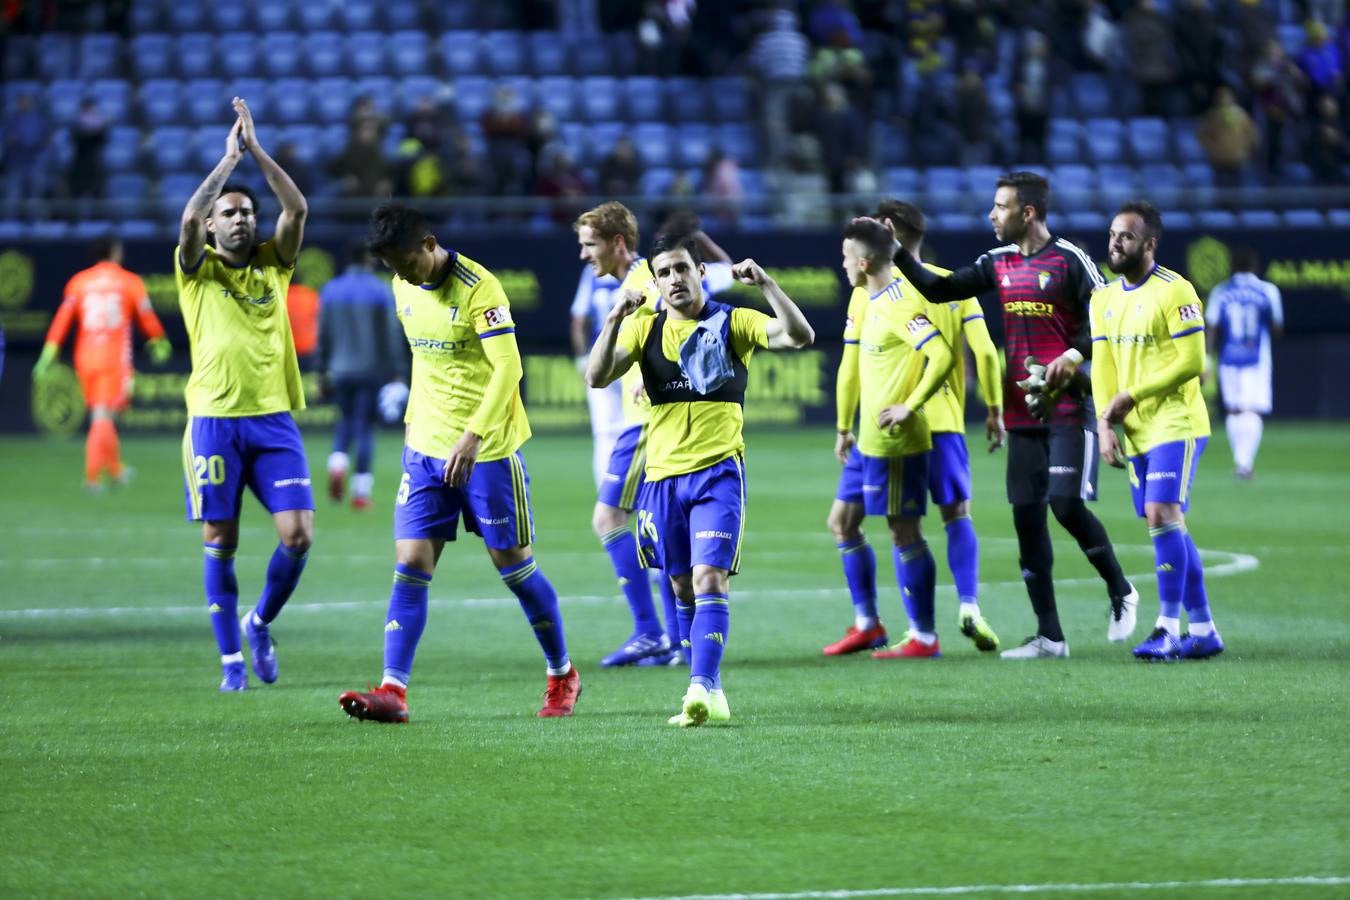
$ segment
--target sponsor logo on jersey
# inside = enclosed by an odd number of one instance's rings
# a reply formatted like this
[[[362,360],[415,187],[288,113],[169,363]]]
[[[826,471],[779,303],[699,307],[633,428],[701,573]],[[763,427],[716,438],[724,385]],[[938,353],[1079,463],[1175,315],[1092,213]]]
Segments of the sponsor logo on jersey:
[[[694,533],[694,538],[700,540],[724,540],[729,541],[733,540],[733,535],[728,532],[716,530],[701,530]]]
[[[1202,308],[1200,303],[1191,303],[1179,307],[1178,311],[1182,322],[1197,321],[1202,319]]]
[[[489,327],[493,327],[509,323],[511,319],[509,309],[506,304],[484,311],[484,318],[486,323]]]
[[[907,323],[907,327],[910,333],[916,335],[924,331],[933,327],[931,322],[924,315],[920,314],[915,316]]]
[[[1178,480],[1180,475],[1176,472],[1166,471],[1160,471],[1156,472],[1149,472],[1146,476],[1146,481],[1153,482],[1167,480]]]
[[[439,340],[430,338],[410,337],[408,341],[411,349],[416,350],[451,352],[461,349],[466,345],[466,341]]]
[[[1004,307],[1006,314],[1028,317],[1054,317],[1054,304],[1042,301],[1021,300],[1005,303]]]
[[[1124,334],[1111,337],[1110,339],[1114,344],[1135,345],[1146,345],[1154,343],[1155,337],[1150,334],[1139,334],[1135,335]]]
[[[275,480],[273,483],[274,488],[292,487],[301,486],[309,486],[311,483],[311,479],[307,477],[295,477],[291,478]]]

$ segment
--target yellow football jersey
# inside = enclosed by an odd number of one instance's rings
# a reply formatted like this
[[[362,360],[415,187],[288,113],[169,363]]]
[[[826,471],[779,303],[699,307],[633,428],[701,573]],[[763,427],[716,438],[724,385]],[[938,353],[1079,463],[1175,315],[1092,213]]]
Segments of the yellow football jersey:
[[[261,415],[305,409],[305,398],[285,300],[294,269],[280,261],[272,241],[257,244],[247,265],[235,267],[226,262],[212,246],[206,246],[200,259],[185,270],[179,248],[174,249],[174,266],[180,306],[191,349],[192,371],[184,392],[189,416],[230,417]]]
[[[515,341],[515,328],[508,300],[497,278],[481,265],[463,255],[453,254],[446,274],[439,285],[411,285],[396,278],[393,284],[398,316],[408,340],[413,360],[409,400],[405,420],[408,424],[407,443],[411,449],[435,458],[445,459],[483,403],[484,394],[493,373],[493,366],[484,349],[485,340]],[[487,461],[504,458],[515,452],[531,435],[518,384],[502,410],[488,410],[478,460]]]
[[[646,478],[651,481],[701,470],[743,452],[743,412],[740,403],[716,401],[696,401],[659,404],[651,408],[646,451]],[[732,311],[729,332],[731,350],[748,368],[754,349],[768,346],[767,327],[771,317],[754,310],[737,308]],[[616,345],[633,358],[633,368],[637,368],[646,341],[656,320],[654,315],[642,315],[620,331]],[[699,323],[692,319],[675,320],[667,317],[661,335],[661,350],[667,360],[678,361],[680,349]]]
[[[1141,397],[1135,392],[1155,375],[1178,361],[1182,354],[1194,354],[1204,364],[1203,307],[1191,283],[1172,270],[1157,266],[1141,284],[1127,288],[1122,277],[1093,293],[1090,310],[1093,353],[1093,392],[1099,411],[1120,391],[1130,391],[1137,403],[1123,421],[1126,454],[1140,455],[1160,444],[1210,435],[1210,424],[1198,377],[1193,377],[1170,391]]]
[[[966,384],[965,361],[965,326],[972,320],[985,318],[977,298],[970,297],[963,300],[929,304],[928,311],[930,317],[950,346],[954,357],[953,367],[943,384],[922,408],[932,432],[951,432],[964,433]],[[925,263],[926,268],[939,275],[951,274],[949,270]]]
[[[858,447],[863,454],[876,457],[893,457],[923,452],[931,449],[930,426],[924,414],[918,411],[893,431],[882,429],[877,420],[882,409],[903,402],[919,383],[926,363],[920,349],[928,340],[943,340],[942,335],[929,317],[929,303],[906,281],[898,278],[869,300],[859,334],[860,415]]]
[[[625,321],[621,328],[630,327],[635,318],[655,313],[660,307],[660,295],[654,276],[646,259],[639,256],[632,264],[620,287],[618,294],[621,298],[629,289],[643,294],[645,298],[644,305]],[[651,405],[645,394],[637,394],[637,387],[643,379],[640,372],[635,365],[621,379],[623,417],[625,428],[646,424],[650,418]]]

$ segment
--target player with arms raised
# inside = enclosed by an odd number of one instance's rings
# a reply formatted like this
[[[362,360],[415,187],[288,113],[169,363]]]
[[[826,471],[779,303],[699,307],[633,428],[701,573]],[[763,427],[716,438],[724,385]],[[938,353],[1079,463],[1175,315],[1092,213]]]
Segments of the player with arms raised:
[[[39,359],[33,370],[34,381],[41,379],[52,362],[56,360],[72,326],[77,329],[73,363],[91,416],[85,451],[85,490],[95,492],[102,490],[101,476],[105,472],[114,483],[125,484],[133,472],[122,464],[115,418],[129,403],[133,375],[131,337],[133,321],[149,339],[145,347],[156,363],[166,362],[172,351],[161,324],[152,308],[142,279],[122,266],[123,245],[116,237],[104,237],[94,243],[95,265],[76,274],[66,285],[63,300],[50,327]]]
[[[242,99],[234,98],[235,122],[226,140],[224,156],[190,199],[183,214],[174,264],[180,304],[191,347],[192,369],[185,391],[188,415],[184,452],[188,518],[203,522],[206,598],[224,670],[221,691],[244,690],[248,685],[241,652],[240,628],[249,639],[254,673],[265,683],[276,681],[278,669],[269,627],[298,584],[312,540],[314,503],[304,446],[291,412],[305,408],[305,400],[285,302],[308,211],[306,201],[294,183],[259,144],[250,110]],[[268,565],[265,588],[256,607],[237,621],[238,587],[234,572],[242,494],[247,485],[273,517],[280,542]],[[272,240],[256,243],[257,200],[248,188],[226,182],[246,152],[254,158],[282,207]]]
[[[1074,537],[1107,586],[1111,607],[1108,640],[1125,640],[1133,630],[1138,596],[1122,573],[1106,530],[1084,503],[1096,496],[1097,463],[1086,379],[1078,370],[1088,350],[1088,305],[1092,291],[1103,283],[1099,270],[1087,255],[1070,241],[1052,236],[1046,223],[1050,188],[1045,178],[1030,172],[1015,172],[999,178],[990,218],[997,239],[1009,242],[982,255],[972,264],[943,277],[929,271],[902,247],[895,258],[902,272],[931,302],[946,303],[996,289],[1002,305],[1007,364],[1004,379],[1009,452],[1006,484],[1019,544],[1019,562],[1037,620],[1037,633],[1016,648],[1003,652],[1003,658],[1067,657],[1069,652],[1056,607],[1053,579],[1053,547],[1047,525],[1047,502],[1060,524]],[[1017,383],[1032,377],[1027,360],[1050,361],[1045,371],[1046,397],[1063,393],[1033,412]]]
[[[344,711],[356,718],[389,723],[408,722],[406,691],[417,647],[426,624],[429,586],[446,542],[455,540],[461,515],[466,529],[480,535],[505,585],[517,597],[545,657],[547,668],[545,700],[538,717],[571,716],[582,685],[569,657],[556,592],[534,559],[531,547],[534,535],[528,475],[519,449],[531,435],[520,393],[522,366],[509,303],[498,279],[482,265],[440,245],[425,217],[415,209],[391,203],[377,208],[371,216],[369,247],[397,276],[393,286],[398,310],[413,356],[402,477],[393,515],[396,563],[385,628],[383,681],[374,691],[345,691],[338,699]]]
[[[1146,520],[1154,546],[1161,612],[1149,637],[1132,650],[1137,659],[1205,659],[1223,652],[1224,645],[1214,626],[1207,599],[1202,562],[1185,521],[1197,465],[1210,433],[1209,417],[1199,384],[1205,361],[1204,316],[1194,287],[1176,272],[1156,264],[1155,256],[1163,225],[1158,211],[1146,201],[1125,203],[1112,221],[1108,239],[1109,268],[1122,276],[1095,294],[1091,305],[1092,359],[1092,391],[1100,417],[1097,424],[1102,458],[1115,467],[1126,464],[1114,426],[1122,425],[1135,512]],[[1189,633],[1180,634],[1180,612],[1184,606],[1189,620]]]
[[[732,269],[737,280],[760,287],[776,316],[707,300],[701,283],[705,273],[694,241],[668,236],[654,242],[649,257],[664,308],[653,316],[645,315],[620,328],[642,303],[642,297],[627,293],[609,314],[589,358],[585,380],[592,387],[605,387],[637,364],[652,405],[647,448],[646,484],[638,501],[638,530],[645,559],[666,571],[676,588],[681,642],[691,657],[691,682],[679,712],[669,722],[690,727],[731,718],[720,680],[720,666],[728,634],[729,575],[738,570],[744,520],[745,486],[743,463],[742,413],[749,361],[756,348],[802,348],[812,343],[815,333],[797,306],[753,259],[741,262]]]

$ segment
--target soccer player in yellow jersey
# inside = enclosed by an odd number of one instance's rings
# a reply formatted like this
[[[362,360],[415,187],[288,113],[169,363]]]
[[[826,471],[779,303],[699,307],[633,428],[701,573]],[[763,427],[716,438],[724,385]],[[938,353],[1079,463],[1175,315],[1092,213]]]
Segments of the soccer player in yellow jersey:
[[[987,410],[986,430],[993,451],[1003,440],[999,357],[986,328],[980,303],[973,298],[928,305],[928,314],[951,348],[954,361],[949,376],[923,408],[932,436],[928,484],[930,496],[939,507],[948,537],[947,555],[960,602],[958,628],[984,652],[996,651],[999,639],[982,616],[978,604],[978,540],[970,515],[970,468],[964,437],[965,376],[964,341],[969,340]],[[867,287],[855,287],[851,295],[844,337],[844,350],[837,381],[837,434],[835,451],[844,468],[827,523],[836,539],[855,610],[855,622],[842,639],[824,648],[825,655],[841,655],[884,646],[888,636],[876,612],[875,555],[862,532],[863,504],[860,456],[852,428],[859,397],[858,372],[858,332],[871,299]],[[922,212],[911,204],[889,200],[882,202],[876,215],[917,259],[926,228]],[[946,270],[929,265],[930,270],[945,275]],[[900,278],[898,270],[892,268],[892,277]]]
[[[742,410],[750,358],[756,348],[803,348],[814,341],[814,333],[801,311],[760,266],[748,258],[732,268],[737,280],[760,287],[775,316],[706,299],[702,285],[704,270],[694,241],[668,236],[654,242],[649,257],[664,308],[654,315],[644,315],[621,327],[643,302],[636,294],[626,294],[610,313],[590,354],[585,378],[592,387],[604,387],[636,365],[640,369],[652,408],[647,445],[646,484],[638,501],[638,532],[644,559],[664,570],[674,583],[680,607],[681,642],[691,657],[691,682],[679,712],[670,723],[690,727],[731,718],[719,676],[728,632],[729,575],[738,570],[744,519],[745,483],[743,468]]]
[[[295,183],[260,146],[250,111],[243,99],[233,98],[236,120],[226,139],[223,157],[186,204],[174,261],[180,305],[191,348],[192,371],[185,390],[188,418],[183,447],[188,519],[203,522],[205,594],[224,670],[221,691],[239,691],[248,687],[241,646],[241,628],[250,645],[254,673],[265,683],[276,681],[278,670],[269,627],[297,585],[312,541],[314,505],[305,449],[291,413],[306,406],[285,301],[303,235],[308,205]],[[237,620],[238,587],[234,570],[243,489],[247,486],[272,515],[280,541],[268,566],[265,587],[256,608]],[[272,240],[256,242],[257,200],[248,188],[226,182],[246,152],[253,157],[282,207]]]
[[[339,703],[351,717],[395,724],[408,721],[406,691],[417,646],[426,623],[429,586],[446,541],[455,541],[461,516],[466,530],[480,535],[506,586],[515,594],[543,651],[549,673],[540,717],[571,716],[582,685],[570,662],[556,593],[532,556],[533,527],[528,474],[519,449],[531,435],[520,394],[522,367],[509,303],[498,279],[482,265],[440,245],[420,211],[393,203],[374,210],[368,245],[397,275],[393,285],[398,314],[411,348],[413,362],[406,422],[402,477],[395,504],[394,527],[396,566],[385,628],[383,681],[376,690],[340,694]]]
[[[1203,307],[1192,285],[1176,272],[1156,264],[1155,256],[1163,225],[1158,211],[1146,201],[1126,202],[1111,222],[1108,240],[1108,266],[1121,277],[1095,292],[1091,301],[1092,391],[1099,418],[1097,426],[1102,458],[1115,467],[1127,466],[1136,514],[1146,520],[1154,546],[1161,609],[1152,634],[1132,650],[1137,659],[1205,659],[1222,652],[1225,647],[1214,625],[1207,600],[1202,561],[1184,522],[1198,461],[1211,431],[1199,379],[1204,369],[1205,343]],[[1189,633],[1180,633],[1180,613],[1184,606],[1189,620]],[[1115,429],[1116,424],[1124,427],[1124,458]]]

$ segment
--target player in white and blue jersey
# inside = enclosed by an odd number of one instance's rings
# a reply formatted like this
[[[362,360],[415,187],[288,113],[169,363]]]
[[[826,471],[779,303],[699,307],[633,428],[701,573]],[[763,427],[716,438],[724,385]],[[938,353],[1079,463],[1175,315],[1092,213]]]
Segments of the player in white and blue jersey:
[[[580,369],[584,368],[586,358],[605,318],[617,298],[621,281],[613,275],[599,273],[588,263],[582,270],[570,311],[571,317],[570,337],[574,356]],[[593,440],[593,474],[597,488],[601,484],[610,455],[619,436],[625,429],[622,386],[617,382],[602,389],[587,389],[587,397]]]
[[[1225,425],[1233,456],[1236,477],[1246,480],[1251,478],[1263,431],[1263,417],[1272,411],[1271,339],[1283,334],[1283,316],[1281,294],[1277,286],[1258,277],[1259,257],[1252,248],[1240,247],[1234,250],[1232,260],[1233,276],[1216,286],[1209,295],[1206,312],[1211,357],[1217,356],[1220,388],[1226,415]]]

